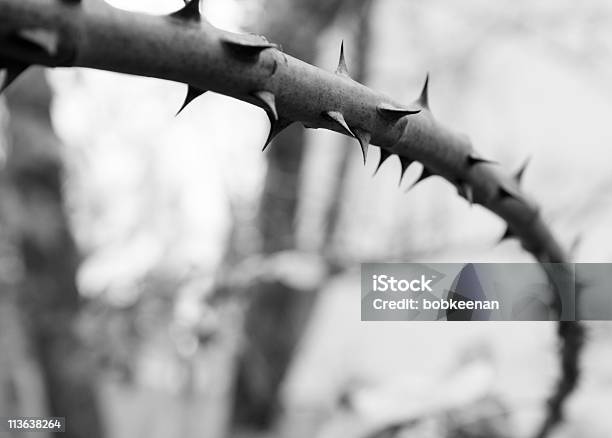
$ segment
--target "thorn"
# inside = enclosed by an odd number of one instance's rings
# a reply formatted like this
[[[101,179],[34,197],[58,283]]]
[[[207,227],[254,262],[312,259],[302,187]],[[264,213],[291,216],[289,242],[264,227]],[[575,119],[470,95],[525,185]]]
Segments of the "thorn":
[[[29,66],[25,64],[15,63],[11,65],[3,65],[4,76],[0,84],[0,93],[4,92]]]
[[[263,91],[258,91],[251,94],[256,98],[263,104],[268,116],[272,122],[276,122],[279,118],[278,113],[276,108],[275,97],[273,93],[269,91],[261,90]]]
[[[321,113],[324,117],[336,123],[336,125],[340,127],[344,133],[353,137],[357,137],[356,136],[347,124],[341,112],[335,111],[328,111]]]
[[[194,100],[206,92],[206,90],[202,90],[196,87],[194,87],[190,85],[188,85],[188,87],[186,95],[183,103],[179,110],[177,112],[175,116],[177,116]]]
[[[529,165],[531,159],[532,158],[528,157],[517,171],[514,176],[515,181],[519,184],[521,183],[523,177],[528,165]]]
[[[271,126],[269,134],[265,144],[263,148],[262,147],[262,152],[266,150],[266,149],[276,136],[286,128],[294,122],[287,119],[280,118],[279,120],[275,121],[271,121]]]
[[[377,106],[377,111],[383,118],[389,119],[396,120],[407,115],[411,115],[419,113],[421,109],[413,110],[405,108],[399,108],[393,105],[385,103],[382,103]]]
[[[513,191],[503,186],[499,186],[498,193],[500,199],[511,198],[517,198],[517,194]]]
[[[371,138],[371,134],[369,132],[359,129],[353,129],[354,135],[359,141],[363,157],[364,165],[366,164],[367,155]]]
[[[505,240],[511,239],[517,237],[515,233],[513,232],[509,226],[508,226],[505,231],[501,238],[499,239],[498,244],[501,243]]]
[[[429,110],[428,94],[429,74],[430,73],[427,73],[424,85],[421,92],[418,102],[422,107],[427,109]]]
[[[344,41],[342,41],[341,46],[340,57],[339,59],[338,66],[335,73],[338,75],[346,77],[350,77],[344,54]]]
[[[278,48],[277,44],[270,43],[263,38],[245,35],[239,35],[231,39],[228,37],[222,37],[221,42],[225,48],[231,52],[235,56],[246,61],[252,61],[256,60],[260,53],[264,50],[272,48]]]
[[[417,180],[405,191],[407,191],[411,190],[413,188],[419,183],[430,177],[435,175],[428,168],[424,167],[423,168],[421,174]]]
[[[48,56],[53,57],[57,55],[59,50],[59,34],[55,31],[43,28],[26,28],[17,31],[17,37],[28,44],[34,46],[38,49],[44,51]]]
[[[200,6],[200,0],[184,0],[184,7],[175,12],[169,15],[171,17],[191,21],[201,21]]]
[[[498,164],[496,161],[485,159],[477,156],[473,154],[469,154],[467,158],[467,162],[469,166],[472,166],[478,164]]]
[[[380,149],[380,157],[379,162],[377,166],[373,175],[374,177],[379,170],[382,165],[382,164],[393,154],[385,149],[381,148]]]
[[[401,169],[401,173],[398,186],[401,186],[402,181],[408,168],[408,167],[415,161],[408,158],[404,157],[398,155],[400,161]]]
[[[570,251],[569,252],[574,258],[583,240],[583,235],[579,235],[574,238],[574,239],[570,247]]]
[[[473,193],[473,189],[471,185],[466,182],[464,182],[459,184],[458,190],[461,196],[462,196],[472,205],[474,204]]]

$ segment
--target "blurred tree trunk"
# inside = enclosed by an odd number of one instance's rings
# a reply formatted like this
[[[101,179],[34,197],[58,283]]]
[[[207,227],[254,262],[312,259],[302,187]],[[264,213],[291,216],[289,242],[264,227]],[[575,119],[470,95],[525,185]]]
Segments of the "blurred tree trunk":
[[[292,288],[280,281],[267,282],[256,280],[248,292],[249,302],[245,316],[244,327],[245,339],[244,348],[239,356],[236,371],[232,425],[236,430],[264,430],[270,428],[275,421],[279,388],[290,360],[292,351],[303,325],[299,312],[305,312],[309,305],[304,292]],[[261,249],[264,256],[295,248],[295,222],[298,203],[300,172],[304,155],[304,134],[301,126],[293,125],[281,134],[265,152],[268,165],[262,197],[260,201],[258,222],[261,235]],[[298,0],[292,1],[268,0],[265,5],[270,8],[269,21],[262,30],[272,41],[281,41],[285,51],[307,62],[314,62],[319,32],[329,24],[329,16],[319,17],[310,14]],[[330,7],[340,2],[335,0],[329,2]]]
[[[7,283],[0,278],[0,350],[2,354],[0,358],[0,412],[5,417],[40,416],[48,416],[48,410],[46,404],[45,390],[40,367],[37,361],[31,354],[31,344],[24,332],[22,322],[19,317],[19,312],[15,303],[15,292],[12,282]],[[7,433],[0,436],[8,438],[16,437],[31,438],[48,438],[51,434],[38,432],[19,432]]]
[[[324,254],[334,254],[338,236],[338,227],[340,223],[343,204],[342,200],[349,182],[347,177],[352,156],[356,154],[357,145],[355,140],[347,137],[344,141],[342,154],[338,170],[334,172],[335,180],[330,189],[332,194],[324,223],[326,227],[324,231]],[[355,29],[355,47],[349,68],[350,75],[354,80],[363,84],[367,82],[368,71],[367,62],[369,58],[371,37],[370,17],[373,0],[359,0],[354,6],[357,17]]]
[[[265,280],[257,280],[248,291],[250,300],[245,316],[244,329],[246,338],[243,352],[238,361],[234,397],[233,426],[238,429],[266,430],[274,424],[278,410],[279,389],[290,363],[294,349],[301,336],[316,296],[316,289],[300,288],[280,279],[267,276]],[[295,226],[299,195],[301,171],[305,148],[304,132],[301,126],[291,126],[283,132],[265,152],[268,166],[263,193],[259,209],[259,222],[264,256],[295,249]],[[371,0],[362,0],[353,2],[312,0],[305,1],[267,0],[264,28],[258,29],[273,41],[282,42],[284,51],[311,64],[316,60],[318,38],[336,19],[341,12],[351,12],[361,9],[360,5]]]
[[[33,350],[42,370],[50,416],[65,416],[67,420],[66,438],[96,438],[103,435],[95,393],[95,371],[75,332],[75,324],[80,301],[75,281],[78,258],[76,248],[70,233],[64,208],[62,189],[62,167],[59,141],[52,129],[50,115],[51,91],[41,69],[31,69],[5,93],[9,112],[8,135],[9,151],[3,178],[13,198],[10,209],[4,209],[11,217],[8,222],[12,240],[19,250],[24,269],[23,277],[17,286],[19,308],[23,316]]]
[[[295,248],[295,224],[302,163],[304,155],[304,130],[299,126],[291,126],[279,136],[265,152],[268,166],[260,208],[259,222],[262,235],[263,252],[267,254]],[[266,0],[266,19],[262,33],[268,36],[271,41],[281,42],[284,50],[289,54],[309,63],[315,63],[317,52],[317,45],[320,36],[335,20],[344,0]]]

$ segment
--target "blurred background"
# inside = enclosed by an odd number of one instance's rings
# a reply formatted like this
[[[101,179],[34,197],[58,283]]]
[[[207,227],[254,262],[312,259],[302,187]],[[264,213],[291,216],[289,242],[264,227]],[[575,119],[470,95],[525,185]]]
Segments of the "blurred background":
[[[379,148],[372,148],[365,168],[357,142],[333,133],[290,127],[262,154],[270,123],[262,109],[207,92],[175,118],[184,97],[185,85],[82,69],[30,70],[7,91],[0,108],[0,416],[67,416],[67,437],[236,437],[529,437],[539,424],[558,372],[555,323],[388,323],[360,322],[359,263],[366,261],[487,262],[532,261],[515,241],[497,244],[504,224],[479,206],[470,207],[449,184],[435,177],[406,192],[419,173],[415,164],[399,186],[400,162],[388,159],[374,178]],[[216,27],[264,34],[291,55],[334,71],[342,39],[352,77],[405,103],[415,99],[429,71],[431,111],[444,123],[469,135],[478,151],[512,171],[531,159],[522,185],[542,206],[544,217],[578,262],[611,262],[612,131],[608,129],[612,103],[612,4],[603,0],[484,1],[328,0],[204,0],[203,13]],[[588,343],[582,359],[583,379],[568,405],[567,418],[554,437],[610,437],[612,421],[605,407],[612,405],[612,325],[589,322]],[[172,12],[183,4],[178,0],[112,0],[115,7],[160,14]]]

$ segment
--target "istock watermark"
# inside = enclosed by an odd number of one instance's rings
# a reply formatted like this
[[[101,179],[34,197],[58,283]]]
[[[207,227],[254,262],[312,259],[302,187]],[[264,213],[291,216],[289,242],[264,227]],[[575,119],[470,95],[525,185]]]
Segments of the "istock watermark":
[[[612,280],[612,264],[572,264],[504,263],[473,264],[425,263],[368,263],[361,266],[361,320],[366,321],[531,321],[592,319],[612,320],[612,297],[607,293]]]
[[[372,275],[372,290],[376,292],[384,292],[389,291],[398,292],[406,292],[411,291],[418,292],[427,291],[432,292],[430,285],[434,279],[434,277],[427,279],[425,275],[421,275],[419,279],[408,280],[404,279],[396,279],[395,277],[386,275]]]

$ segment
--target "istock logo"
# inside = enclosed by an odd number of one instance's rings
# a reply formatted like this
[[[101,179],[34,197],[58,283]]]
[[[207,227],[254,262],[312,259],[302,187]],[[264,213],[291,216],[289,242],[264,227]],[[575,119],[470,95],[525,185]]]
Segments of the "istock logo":
[[[395,277],[386,275],[372,275],[372,290],[375,292],[385,292],[389,291],[394,292],[406,292],[410,291],[415,292],[432,292],[430,285],[433,281],[434,277],[427,279],[425,275],[421,275],[419,279],[405,280],[407,279],[396,279]]]

